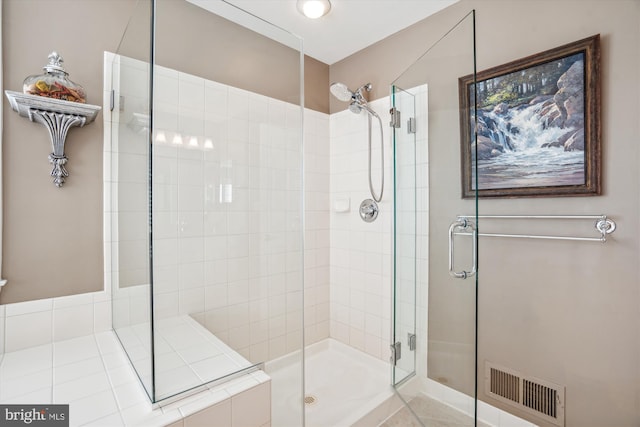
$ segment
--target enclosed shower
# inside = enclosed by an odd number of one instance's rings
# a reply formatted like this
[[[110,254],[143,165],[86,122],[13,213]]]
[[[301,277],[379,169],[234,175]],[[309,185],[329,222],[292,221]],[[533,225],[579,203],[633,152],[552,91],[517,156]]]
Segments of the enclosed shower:
[[[352,90],[344,83],[322,84],[323,92],[349,104],[345,109],[328,114],[303,107],[302,40],[224,2],[140,2],[118,49],[105,61],[113,76],[108,93],[113,107],[108,188],[111,211],[113,326],[152,403],[163,405],[192,393],[240,379],[269,393],[258,403],[269,406],[270,424],[277,427],[312,426],[430,425],[444,418],[465,426],[527,412],[482,402],[485,364],[477,356],[488,352],[478,333],[478,275],[448,273],[478,271],[478,199],[450,196],[458,193],[461,133],[475,134],[467,126],[475,116],[475,102],[460,106],[458,75],[475,84],[475,32],[473,12],[454,23],[406,70],[389,84],[389,95],[368,101],[373,86],[369,83]],[[200,56],[188,55],[181,46],[200,45]],[[177,33],[176,22],[191,22]],[[366,221],[375,209],[376,221]]]
[[[394,83],[390,97],[366,101],[371,83],[352,91],[342,83],[331,84],[330,93],[350,105],[347,110],[331,115],[302,108],[302,52],[300,39],[221,2],[200,7],[197,2],[140,2],[117,51],[105,63],[112,73],[111,174],[108,187],[111,202],[113,327],[152,402],[161,405],[233,379],[244,378],[269,389],[272,426],[379,424],[408,401],[424,391],[426,309],[417,297],[425,295],[424,238],[427,232],[422,213],[426,208],[426,169],[426,88],[421,81],[408,81],[411,92]],[[361,221],[363,210],[351,209],[351,202],[365,199],[376,205],[377,222]],[[189,56],[179,47],[196,43],[203,48],[201,57]],[[173,32],[177,18],[194,24]],[[391,114],[401,110],[409,121],[405,125]],[[393,187],[385,189],[385,176],[393,176]],[[229,20],[238,13],[247,19],[239,23]],[[466,72],[473,69],[471,60],[462,64]],[[464,41],[471,47],[472,33]],[[367,198],[365,179],[372,199]]]
[[[424,239],[427,233],[423,215],[426,205],[426,161],[426,88],[421,80],[392,85],[391,96],[368,102],[365,96],[373,87],[368,83],[353,91],[340,82],[332,84],[329,92],[350,105],[347,110],[330,115],[302,108],[302,49],[298,38],[251,16],[240,24],[226,18],[242,12],[223,2],[203,9],[196,3],[162,0],[140,3],[117,52],[106,59],[112,74],[111,175],[108,186],[112,209],[112,253],[113,326],[150,399],[160,405],[234,378],[246,378],[269,389],[272,426],[379,424],[406,401],[422,395],[426,357],[426,308],[420,300],[426,290]],[[350,203],[367,197],[365,179],[379,218],[367,223]],[[204,49],[200,57],[187,56],[181,47],[197,42]],[[195,24],[176,34],[176,17]],[[473,71],[471,54],[459,67]],[[393,187],[385,189],[385,176],[393,176]],[[472,47],[472,33],[466,33],[465,44]],[[408,121],[392,120],[401,112]],[[238,69],[224,64],[245,64]]]

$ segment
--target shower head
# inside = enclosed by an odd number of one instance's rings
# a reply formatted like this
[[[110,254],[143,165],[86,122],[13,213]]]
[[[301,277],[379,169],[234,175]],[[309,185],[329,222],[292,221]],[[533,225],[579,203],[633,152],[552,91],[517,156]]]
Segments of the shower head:
[[[352,101],[356,101],[359,103],[366,103],[366,99],[364,95],[363,96],[363,91],[369,92],[373,89],[371,83],[364,84],[355,91],[351,91],[345,84],[339,82],[335,82],[330,85],[330,91],[335,97],[341,101],[345,102]]]
[[[348,107],[350,111],[356,114],[360,114],[363,110],[368,114],[374,117],[379,118],[378,114],[363,100],[362,101],[358,100],[355,100],[350,103],[349,107]]]
[[[358,114],[361,112],[363,108],[362,107],[358,102],[354,101],[350,103],[349,107],[348,107],[350,111],[356,114]]]
[[[339,82],[331,83],[330,91],[335,97],[341,101],[346,102],[350,101],[349,110],[357,115],[363,110],[375,117],[379,116],[369,107],[366,99],[363,94],[363,91],[369,92],[373,89],[371,83],[364,84],[354,92],[349,89],[345,84]]]
[[[350,101],[354,97],[355,93],[350,90],[345,84],[337,82],[331,84],[330,89],[331,93],[339,100],[345,102]]]

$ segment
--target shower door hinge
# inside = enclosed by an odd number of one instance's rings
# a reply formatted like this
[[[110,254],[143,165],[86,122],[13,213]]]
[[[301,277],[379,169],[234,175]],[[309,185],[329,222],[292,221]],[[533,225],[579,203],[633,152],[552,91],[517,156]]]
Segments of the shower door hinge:
[[[390,346],[391,353],[390,362],[394,365],[396,365],[397,361],[401,358],[401,342],[398,341]]]
[[[416,132],[416,119],[413,117],[411,117],[407,122],[407,130],[409,134],[415,134]]]
[[[389,125],[394,128],[400,128],[401,126],[401,112],[394,107],[393,106],[390,110],[390,112],[391,120]]]
[[[416,347],[416,337],[415,333],[408,333],[408,337],[407,337],[409,349],[411,351],[415,351]]]

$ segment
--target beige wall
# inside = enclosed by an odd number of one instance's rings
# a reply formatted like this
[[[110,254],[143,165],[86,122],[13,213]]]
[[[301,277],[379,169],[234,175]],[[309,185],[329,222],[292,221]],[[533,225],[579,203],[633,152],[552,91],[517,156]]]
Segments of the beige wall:
[[[295,103],[299,102],[299,77],[298,73],[299,57],[297,51],[276,43],[269,39],[234,23],[210,13],[205,13],[203,9],[187,2],[171,0],[159,0],[157,11],[156,63],[160,65],[285,101]],[[322,88],[323,84],[328,86],[329,66],[309,57],[305,57],[305,107],[322,112],[328,112],[328,96]],[[217,52],[224,52],[225,61],[216,60]]]
[[[305,107],[324,113],[329,113],[329,91],[328,93],[330,67],[326,64],[311,57],[305,56],[304,66],[305,80],[304,86],[305,96]]]
[[[47,132],[41,125],[32,123],[13,112],[5,99],[3,144],[4,156],[4,204],[3,275],[8,281],[0,296],[2,304],[94,291],[103,288],[102,199],[103,124],[101,113],[94,123],[84,128],[71,130],[66,145],[70,177],[62,188],[58,189],[51,182],[47,157],[51,150]],[[84,86],[88,94],[88,103],[102,105],[103,75],[103,51],[116,51],[135,5],[135,0],[5,0],[3,13],[4,89],[20,91],[24,77],[41,72],[50,52],[55,49],[62,54],[71,79]],[[204,41],[209,46],[214,44],[216,28],[197,26],[215,19],[192,5],[171,0],[163,2],[158,18],[160,31],[158,37],[159,48],[158,63],[211,79],[211,69],[215,70],[221,81],[291,102],[291,80],[299,78],[291,74],[281,75],[279,71],[286,68],[277,62],[284,57],[297,61],[286,48],[271,56],[269,69],[242,64],[235,67],[221,66],[209,56],[202,55]],[[328,112],[328,96],[324,90],[328,84],[329,66],[307,57],[305,61],[307,107],[323,112]],[[247,48],[239,51],[238,58],[258,55],[264,63],[273,52],[264,47],[273,45],[248,34],[246,30],[229,23],[218,22],[223,25],[234,27],[234,38],[226,39],[230,49]],[[122,48],[122,53],[146,59],[149,52],[144,48],[144,13],[135,13],[137,21]],[[202,43],[186,43],[199,35]],[[202,28],[211,29],[211,34],[201,34]],[[179,32],[175,28],[175,22],[183,22]],[[251,86],[258,81],[261,87]]]
[[[549,1],[463,0],[454,6],[332,66],[329,80],[343,81],[352,87],[371,80],[377,88],[374,97],[386,96],[386,86],[443,33],[473,8],[477,11],[478,71],[599,33],[602,39],[602,99],[603,195],[598,197],[494,200],[480,200],[480,214],[609,214],[619,225],[613,237],[605,244],[578,242],[551,242],[481,238],[479,266],[479,341],[480,397],[497,406],[509,408],[484,396],[484,361],[488,360],[538,378],[566,386],[566,423],[567,427],[636,426],[640,423],[640,405],[638,387],[640,383],[639,244],[639,159],[638,142],[640,109],[638,99],[640,91],[640,2],[632,0],[592,1],[563,0]],[[473,325],[473,297],[462,288],[473,284],[455,284],[446,294],[432,292],[438,284],[446,281],[446,253],[436,253],[435,235],[440,230],[432,228],[431,255],[431,274],[430,307],[443,304],[461,320]],[[450,167],[438,167],[438,175],[431,174],[431,205],[451,205],[451,222],[460,209],[474,208],[460,201],[459,166],[454,161]],[[445,337],[453,333],[446,318],[431,318],[430,332]],[[519,231],[561,233],[566,224],[561,222],[534,230],[534,224],[526,224]],[[450,100],[438,97],[430,90],[431,113]],[[444,117],[436,126],[458,127],[456,114]],[[441,161],[431,152],[432,173]],[[451,338],[451,348],[470,343]],[[332,101],[332,111],[345,107]],[[503,223],[492,229],[505,231]],[[440,378],[439,372],[431,372],[434,378]],[[435,301],[441,294],[447,299]],[[529,417],[532,421],[545,425],[537,419]],[[485,220],[484,231],[490,226]]]
[[[7,303],[99,290],[103,288],[102,203],[102,164],[103,136],[102,113],[89,127],[71,130],[65,148],[70,176],[62,188],[56,188],[52,183],[47,156],[52,151],[47,132],[44,127],[20,117],[12,111],[3,95],[4,103],[3,163],[4,209],[3,277],[9,281],[0,294],[0,302]],[[134,4],[134,0],[94,1],[87,2],[67,0],[53,2],[46,0],[4,0],[3,5],[3,45],[4,89],[22,91],[22,80],[29,75],[40,73],[49,53],[55,49],[62,54],[71,79],[86,87],[88,104],[102,105],[103,51],[116,49]]]
[[[456,5],[332,66],[325,80],[327,65],[305,60],[319,82],[341,81],[354,88],[368,81],[374,84],[373,100],[387,94],[389,84],[433,42],[472,8],[477,10],[478,66],[480,70],[597,33],[602,35],[603,141],[603,196],[592,198],[482,201],[480,210],[486,213],[608,213],[619,223],[614,239],[602,246],[579,243],[546,244],[483,240],[480,261],[480,363],[487,359],[567,386],[567,426],[631,426],[640,423],[640,398],[636,387],[640,382],[638,263],[639,174],[637,141],[639,130],[639,2],[632,0],[561,0],[551,1],[463,0]],[[4,278],[10,280],[0,296],[2,304],[102,289],[102,117],[86,128],[72,130],[68,139],[69,181],[61,190],[51,184],[46,156],[51,151],[45,129],[12,113],[5,100],[4,125]],[[19,90],[25,76],[39,71],[51,49],[63,53],[72,79],[86,86],[89,103],[100,104],[102,88],[102,50],[115,50],[132,7],[133,0],[85,1],[58,0],[53,8],[50,0],[5,0],[3,13],[4,89]],[[317,93],[306,93],[320,112],[326,109],[325,87]],[[458,179],[452,180],[450,194],[459,197]],[[332,99],[332,112],[345,107]]]

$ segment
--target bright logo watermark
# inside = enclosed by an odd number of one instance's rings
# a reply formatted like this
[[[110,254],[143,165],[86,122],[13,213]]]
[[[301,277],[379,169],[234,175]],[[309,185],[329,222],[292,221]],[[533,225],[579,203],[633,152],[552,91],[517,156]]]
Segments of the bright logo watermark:
[[[0,405],[0,426],[12,427],[17,426],[57,427],[69,427],[69,405]]]

